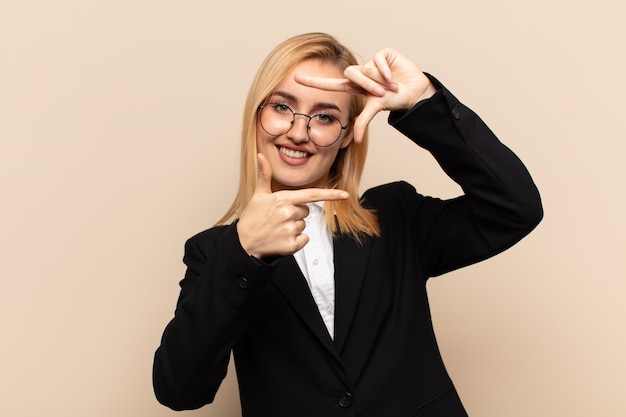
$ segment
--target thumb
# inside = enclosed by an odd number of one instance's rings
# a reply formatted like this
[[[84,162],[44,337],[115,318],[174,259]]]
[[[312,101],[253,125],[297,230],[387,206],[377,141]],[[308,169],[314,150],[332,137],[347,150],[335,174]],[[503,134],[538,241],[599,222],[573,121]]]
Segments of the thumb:
[[[272,193],[271,187],[272,173],[271,166],[265,158],[263,154],[259,153],[257,155],[258,179],[256,189],[256,193],[264,193],[268,194]]]
[[[372,99],[367,102],[365,107],[362,111],[357,117],[354,123],[354,139],[356,143],[361,143],[366,129],[377,113],[381,111],[383,107],[379,100]]]

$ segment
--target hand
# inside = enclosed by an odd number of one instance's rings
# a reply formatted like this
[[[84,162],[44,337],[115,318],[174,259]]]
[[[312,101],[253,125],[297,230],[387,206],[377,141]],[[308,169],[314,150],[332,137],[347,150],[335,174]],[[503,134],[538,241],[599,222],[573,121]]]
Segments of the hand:
[[[309,214],[307,203],[320,201],[343,200],[350,196],[346,191],[334,189],[308,188],[297,190],[287,190],[272,192],[271,188],[272,172],[270,165],[262,154],[258,154],[259,177],[255,193],[241,214],[237,227],[240,242],[245,251],[250,255],[259,258],[278,255],[289,255],[295,253],[308,243],[309,237],[302,233],[305,228],[304,218]]]
[[[356,119],[354,125],[354,139],[357,143],[361,142],[366,128],[377,113],[383,110],[408,110],[419,101],[430,97],[437,91],[431,82],[415,64],[393,49],[383,49],[374,55],[371,60],[362,65],[353,65],[345,69],[344,74],[345,78],[334,78],[314,77],[299,75],[295,75],[296,82],[311,87],[333,91],[343,91],[364,96],[366,100],[365,108]]]

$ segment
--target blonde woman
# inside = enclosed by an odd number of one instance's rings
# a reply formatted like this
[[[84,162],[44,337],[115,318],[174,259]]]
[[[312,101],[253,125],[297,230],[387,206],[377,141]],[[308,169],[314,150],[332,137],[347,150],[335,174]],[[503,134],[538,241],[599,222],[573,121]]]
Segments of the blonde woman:
[[[157,399],[174,410],[198,408],[212,401],[226,372],[231,352],[234,356],[244,417],[373,416],[467,416],[441,359],[433,332],[426,291],[427,279],[485,259],[507,249],[529,233],[542,219],[540,196],[523,163],[501,143],[477,115],[458,101],[444,86],[395,50],[385,48],[362,66],[335,38],[319,32],[292,37],[275,48],[261,65],[249,91],[243,118],[240,184],[236,199],[218,225],[189,239],[185,247],[186,271],[174,317],[166,328],[155,356],[153,380]],[[465,194],[449,201],[424,196],[404,181],[383,185],[359,195],[359,184],[366,157],[369,121],[380,111],[389,111],[389,124],[431,153],[449,176],[461,186]]]

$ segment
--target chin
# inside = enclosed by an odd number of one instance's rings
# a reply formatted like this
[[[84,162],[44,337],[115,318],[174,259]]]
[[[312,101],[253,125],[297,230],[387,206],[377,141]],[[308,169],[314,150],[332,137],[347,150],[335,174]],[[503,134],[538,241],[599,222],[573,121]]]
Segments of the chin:
[[[298,180],[294,179],[288,180],[282,180],[279,178],[273,178],[274,185],[276,189],[298,189],[320,187],[324,187],[324,185],[320,185],[321,182],[313,180],[306,179]]]

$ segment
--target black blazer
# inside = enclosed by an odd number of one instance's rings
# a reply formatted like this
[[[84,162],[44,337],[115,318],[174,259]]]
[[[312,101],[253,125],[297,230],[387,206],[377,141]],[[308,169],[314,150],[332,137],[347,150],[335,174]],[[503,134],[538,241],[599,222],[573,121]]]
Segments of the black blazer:
[[[417,104],[410,112],[390,114],[389,122],[416,143],[430,151],[448,175],[463,187],[464,196],[446,201],[420,195],[408,183],[400,182],[369,189],[362,197],[365,205],[377,210],[381,231],[380,238],[367,238],[361,246],[348,236],[335,236],[334,245],[336,298],[334,341],[330,338],[306,282],[292,256],[262,261],[248,256],[240,245],[235,225],[216,227],[194,236],[186,244],[184,261],[188,267],[174,317],[168,325],[155,356],[153,380],[157,400],[174,409],[195,409],[211,402],[226,372],[231,350],[234,355],[244,416],[303,417],[357,416],[361,417],[446,416],[467,416],[440,357],[431,322],[426,289],[427,279],[484,259],[505,250],[530,232],[542,218],[541,199],[529,174],[517,157],[497,140],[481,119],[433,79],[440,90],[430,99]]]

